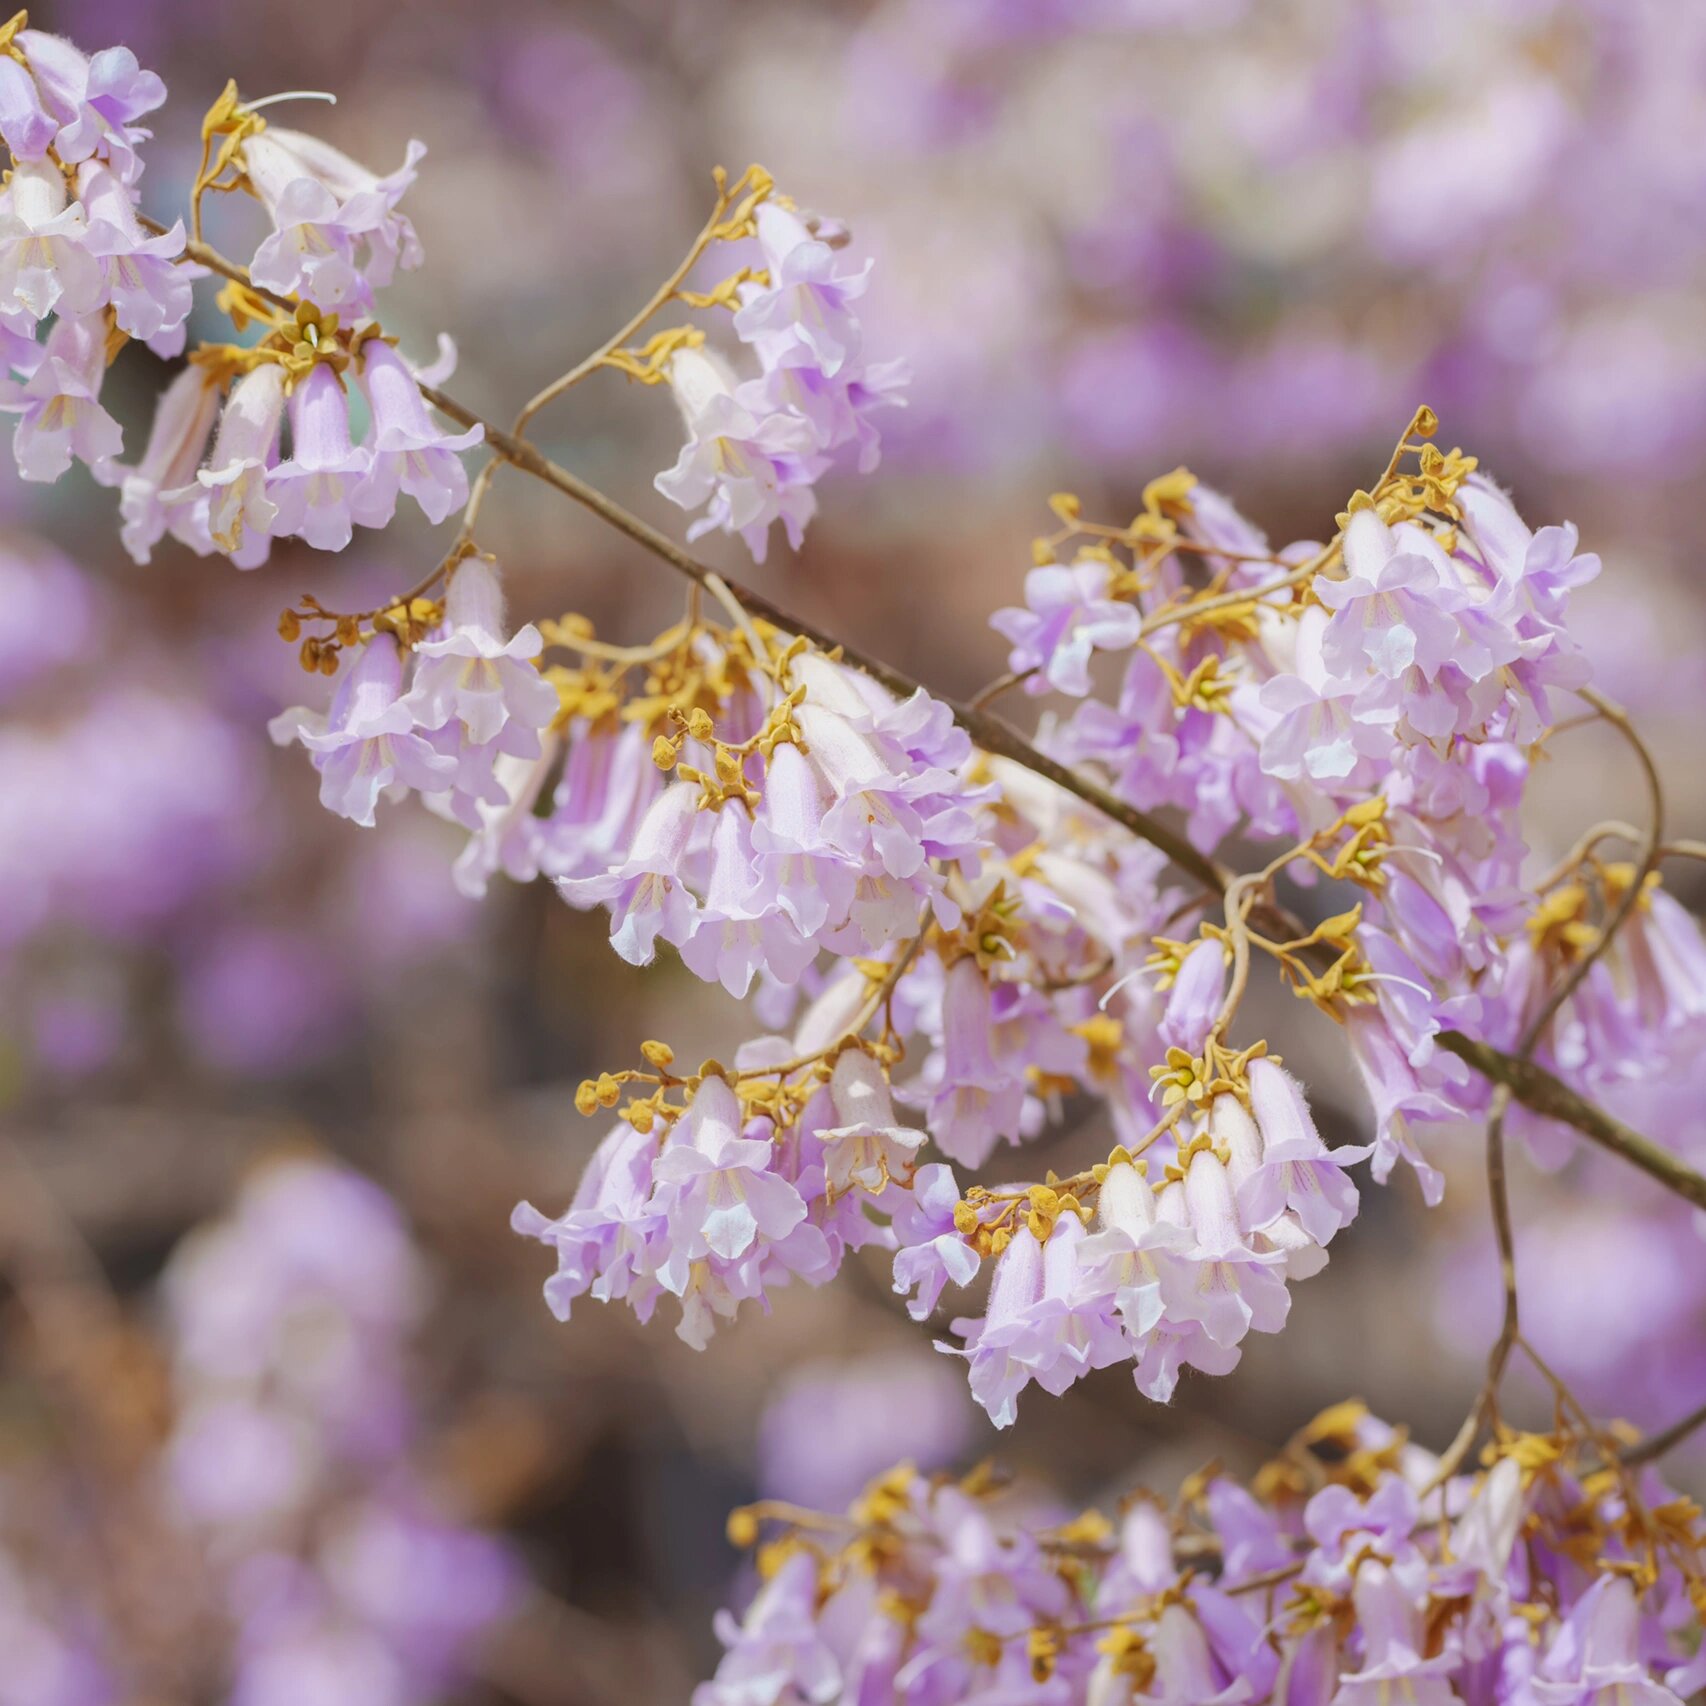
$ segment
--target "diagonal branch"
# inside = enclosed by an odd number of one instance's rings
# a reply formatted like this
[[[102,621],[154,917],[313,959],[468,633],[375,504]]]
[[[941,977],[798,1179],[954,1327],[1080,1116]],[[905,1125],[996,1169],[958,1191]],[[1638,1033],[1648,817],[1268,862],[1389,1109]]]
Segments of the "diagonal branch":
[[[1706,1404],[1704,1404],[1659,1433],[1650,1436],[1618,1453],[1621,1463],[1626,1466],[1638,1466],[1658,1459],[1706,1425]]]
[[[895,667],[804,621],[760,594],[716,574],[662,533],[547,457],[528,440],[505,433],[440,391],[423,386],[422,394],[439,411],[462,426],[483,426],[486,444],[504,460],[582,505],[701,587],[720,577],[743,607],[777,627],[803,637],[825,651],[839,650],[847,661],[902,698],[910,695],[922,685]],[[986,711],[945,698],[959,725],[986,751],[1008,758],[1057,784],[1157,848],[1210,891],[1223,892],[1230,875],[1165,824],[1121,800],[1101,786],[1041,753],[1007,722]]]
[[[1532,1110],[1562,1121],[1627,1160],[1695,1205],[1706,1209],[1706,1178],[1570,1089],[1541,1068],[1456,1032],[1444,1031],[1438,1039],[1448,1050]],[[1049,780],[1166,854],[1176,865],[1214,893],[1223,895],[1233,875],[1166,825],[1039,751],[1007,722],[978,706],[946,700],[958,723],[984,750],[1007,758]],[[699,586],[708,587],[717,576],[666,536],[545,456],[530,441],[507,434],[440,390],[422,386],[423,395],[440,412],[464,427],[479,426],[495,455],[574,500]],[[796,617],[763,596],[737,584],[731,588],[745,608],[824,649],[834,650],[893,692],[905,698],[922,685],[903,672]],[[246,270],[209,245],[192,240],[185,244],[185,257],[293,312],[293,301],[251,285]],[[158,234],[166,228],[144,217],[143,226]]]
[[[1513,1098],[1534,1112],[1566,1123],[1606,1149],[1618,1155],[1697,1207],[1706,1210],[1706,1178],[1668,1151],[1578,1094],[1540,1065],[1512,1056],[1456,1031],[1446,1030],[1439,1033],[1438,1044],[1488,1079],[1507,1088]]]

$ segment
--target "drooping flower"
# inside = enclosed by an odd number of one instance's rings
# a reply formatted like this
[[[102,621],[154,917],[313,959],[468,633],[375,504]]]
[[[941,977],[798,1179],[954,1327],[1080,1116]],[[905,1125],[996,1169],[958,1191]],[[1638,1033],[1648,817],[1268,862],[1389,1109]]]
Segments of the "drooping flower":
[[[239,567],[254,567],[262,560],[278,514],[269,489],[285,406],[285,382],[282,367],[265,361],[233,383],[219,420],[209,464],[196,474],[196,483],[167,491],[162,498],[169,512],[205,503],[207,535],[212,545],[233,558]]]
[[[29,481],[53,482],[66,472],[74,458],[84,462],[104,485],[115,483],[120,477],[114,464],[122,451],[122,429],[99,401],[106,371],[106,329],[100,317],[60,315],[50,330],[41,362],[21,387],[13,385],[0,407],[20,415],[12,446],[21,475]]]
[[[560,707],[556,692],[532,664],[544,647],[537,628],[528,623],[506,639],[502,588],[493,565],[473,556],[456,567],[446,596],[444,633],[417,646],[418,665],[409,700],[420,727],[433,731],[458,722],[472,745],[482,747],[499,738],[511,724],[534,734],[552,721]]]
[[[766,261],[769,283],[746,286],[733,324],[739,337],[756,348],[767,368],[796,364],[813,366],[830,379],[859,356],[861,331],[850,306],[867,288],[871,262],[853,274],[841,271],[836,251],[814,236],[797,214],[767,200],[756,211],[757,237]]]
[[[484,428],[477,426],[459,434],[446,434],[433,425],[415,375],[399,354],[380,339],[364,343],[359,378],[372,414],[372,428],[365,445],[372,460],[354,500],[354,518],[366,527],[384,527],[391,520],[400,491],[412,497],[435,526],[468,502],[468,480],[458,453],[482,441]]]
[[[121,487],[122,542],[134,560],[145,565],[151,560],[152,550],[176,519],[166,495],[193,483],[219,409],[219,390],[215,378],[205,370],[189,365],[159,396],[144,455],[135,467],[124,471]]]
[[[791,545],[797,548],[816,506],[811,485],[821,470],[816,433],[801,415],[779,410],[759,415],[739,400],[724,374],[704,352],[685,348],[673,357],[669,374],[690,435],[675,465],[655,478],[657,490],[684,509],[708,508],[687,530],[690,541],[717,529],[741,535],[756,561],[765,560],[771,523],[782,520]]]
[[[299,535],[317,549],[339,551],[349,544],[353,530],[352,506],[358,488],[369,470],[369,451],[352,445],[344,386],[330,367],[318,364],[296,386],[290,397],[291,456],[272,471],[267,490],[277,510],[272,525],[276,537]]]
[[[398,786],[431,795],[449,786],[455,774],[455,760],[439,753],[416,729],[414,717],[402,694],[403,665],[395,639],[384,633],[375,635],[346,667],[327,717],[298,708],[283,713],[268,725],[275,744],[285,745],[295,739],[308,749],[321,776],[320,799],[326,809],[366,827],[374,826],[376,802],[387,789]]]
[[[1137,642],[1142,630],[1142,615],[1133,604],[1110,597],[1113,565],[1099,556],[1086,556],[1071,565],[1050,564],[1030,570],[1025,583],[1025,607],[999,610],[991,618],[991,625],[1012,643],[1008,666],[1014,673],[1032,673],[1030,688],[1038,693],[1048,688],[1080,698],[1090,693],[1089,659],[1095,650],[1125,650]]]

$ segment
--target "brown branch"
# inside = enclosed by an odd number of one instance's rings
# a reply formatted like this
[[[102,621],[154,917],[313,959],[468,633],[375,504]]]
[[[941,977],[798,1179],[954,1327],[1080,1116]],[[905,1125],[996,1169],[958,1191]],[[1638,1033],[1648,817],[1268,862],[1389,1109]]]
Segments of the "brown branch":
[[[1438,1033],[1438,1044],[1494,1083],[1504,1086],[1515,1100],[1536,1113],[1566,1123],[1605,1149],[1616,1154],[1698,1208],[1706,1209],[1706,1178],[1671,1153],[1584,1098],[1538,1064],[1521,1060],[1456,1031],[1446,1030]]]
[[[1634,1164],[1696,1205],[1706,1208],[1706,1180],[1657,1146],[1574,1093],[1544,1070],[1453,1032],[1443,1032],[1439,1041],[1483,1076],[1507,1086],[1518,1102],[1570,1125]],[[1233,875],[1164,824],[1118,798],[1107,789],[1041,753],[1010,724],[977,706],[944,699],[961,727],[986,751],[1008,758],[1051,781],[1167,855],[1178,866],[1211,891],[1223,895]],[[715,574],[666,536],[548,458],[529,441],[505,433],[445,393],[423,385],[423,396],[444,415],[465,427],[480,426],[495,455],[576,501],[697,585],[707,587]],[[744,586],[728,582],[741,604],[777,627],[803,637],[825,650],[839,649],[846,660],[898,695],[908,696],[921,685],[897,669],[806,622]],[[249,286],[247,271],[205,243],[187,242],[186,257],[229,279]],[[255,293],[293,313],[293,301],[258,288]],[[143,219],[148,230],[164,231],[155,221]]]
[[[1177,832],[1034,748],[1012,725],[986,711],[944,698],[959,724],[984,751],[1004,756],[1055,783],[1157,848],[1209,890],[1222,893],[1230,876]],[[697,585],[707,586],[716,573],[676,545],[673,540],[548,458],[529,441],[507,434],[442,392],[423,386],[422,394],[437,410],[464,427],[482,426],[487,444],[505,461],[579,503]],[[895,667],[808,623],[760,594],[722,576],[739,603],[751,613],[828,651],[839,649],[848,662],[903,698],[918,690],[921,684]]]
[[[1625,1466],[1638,1466],[1658,1459],[1706,1424],[1706,1403],[1658,1434],[1654,1434],[1619,1453],[1617,1458]]]

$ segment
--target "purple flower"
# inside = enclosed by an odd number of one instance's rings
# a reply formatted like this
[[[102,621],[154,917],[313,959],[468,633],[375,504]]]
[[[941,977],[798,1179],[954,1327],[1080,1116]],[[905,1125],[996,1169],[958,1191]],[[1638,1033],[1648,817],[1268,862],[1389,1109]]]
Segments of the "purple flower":
[[[612,947],[629,963],[643,965],[653,961],[659,936],[679,947],[693,929],[698,905],[680,873],[698,814],[698,789],[685,781],[671,785],[654,801],[639,824],[628,855],[599,875],[557,879],[557,890],[575,906],[606,904],[611,909]]]
[[[278,364],[263,362],[233,384],[220,417],[209,464],[197,473],[197,483],[164,492],[162,500],[169,511],[191,507],[206,493],[206,526],[210,542],[245,568],[256,564],[252,549],[270,539],[278,513],[269,490],[285,403],[284,373]]]
[[[276,229],[257,249],[249,269],[256,284],[288,296],[299,296],[324,310],[345,312],[372,308],[374,288],[388,284],[397,266],[418,266],[421,252],[411,224],[394,210],[426,149],[411,142],[403,168],[382,180],[327,145],[300,133],[271,128],[245,139],[242,148],[243,168]]]
[[[1070,566],[1051,564],[1028,571],[1025,584],[1025,608],[1005,608],[991,616],[991,625],[1013,644],[1008,663],[1014,673],[1034,672],[1029,690],[1040,693],[1048,687],[1081,699],[1092,690],[1088,664],[1093,650],[1123,651],[1134,645],[1142,632],[1142,615],[1133,604],[1110,597],[1113,566],[1100,557],[1085,557]]]
[[[134,149],[151,134],[133,123],[165,102],[167,88],[156,74],[141,69],[132,51],[123,47],[108,48],[88,57],[66,40],[32,30],[23,30],[14,38],[49,110],[61,124],[52,146],[60,159],[70,165],[92,158],[109,162],[123,182],[133,184],[143,169]]]
[[[681,957],[690,970],[707,982],[719,982],[736,999],[745,997],[755,973],[762,966],[782,983],[795,983],[816,957],[817,947],[808,941],[755,876],[752,837],[745,806],[725,805],[717,814],[712,833],[710,871],[691,936],[680,944]]]
[[[185,324],[192,305],[192,280],[207,275],[204,269],[181,260],[186,238],[181,221],[159,236],[148,237],[138,221],[132,190],[109,166],[90,162],[79,171],[79,194],[88,219],[87,252],[105,261],[103,297],[112,307],[119,328],[146,342],[154,353],[166,359],[181,354],[185,340]]]
[[[372,413],[372,429],[366,445],[372,461],[355,497],[355,517],[363,526],[384,527],[393,517],[399,491],[407,493],[435,525],[466,504],[468,496],[467,474],[457,453],[482,441],[484,429],[480,425],[459,434],[446,434],[433,424],[414,374],[396,351],[379,339],[369,339],[362,347],[360,380]]]
[[[59,317],[50,330],[41,363],[22,387],[15,387],[0,407],[20,415],[12,446],[20,473],[28,481],[52,482],[65,473],[74,458],[84,461],[102,484],[113,484],[120,478],[114,464],[123,447],[121,428],[99,401],[106,370],[106,331],[100,317]]]
[[[893,1265],[894,1291],[909,1296],[906,1309],[914,1320],[923,1321],[933,1312],[945,1285],[967,1286],[977,1273],[981,1259],[955,1228],[954,1209],[961,1198],[951,1168],[936,1162],[917,1169],[909,1192],[897,1202],[891,1226],[898,1245]]]
[[[124,472],[121,487],[122,541],[135,562],[145,564],[151,561],[153,548],[183,512],[168,505],[165,494],[193,483],[219,409],[218,383],[205,370],[189,365],[167,386],[158,399],[146,448],[139,464]]]
[[[915,1153],[926,1135],[921,1131],[899,1125],[893,1112],[887,1075],[877,1061],[861,1050],[849,1048],[835,1062],[829,1085],[837,1125],[816,1132],[824,1147],[824,1168],[828,1187],[839,1194],[857,1185],[873,1193],[883,1190],[892,1180],[908,1180],[916,1164]]]
[[[53,163],[24,161],[15,165],[0,199],[0,305],[27,331],[52,311],[71,316],[91,314],[104,301],[104,267],[90,248],[90,235],[82,202],[69,202],[64,176]]]
[[[417,670],[408,701],[422,729],[436,730],[459,721],[472,745],[482,747],[498,738],[511,723],[535,732],[549,725],[560,708],[557,692],[532,664],[544,647],[538,630],[529,623],[505,639],[502,586],[491,563],[473,556],[456,567],[446,596],[444,633],[417,646]]]
[[[336,374],[326,365],[317,365],[296,385],[289,402],[293,455],[274,470],[267,489],[277,511],[272,525],[275,536],[300,536],[317,549],[339,551],[348,545],[353,533],[352,502],[369,466],[369,452],[352,446],[344,387]]]
[[[850,305],[866,291],[871,262],[857,273],[841,272],[835,250],[813,236],[797,215],[770,201],[756,210],[757,234],[769,275],[769,284],[744,287],[742,305],[734,317],[734,329],[743,341],[754,346],[767,369],[787,365],[810,365],[832,378],[858,356],[861,338],[859,325]]]
[[[455,761],[438,753],[418,731],[410,708],[401,696],[403,667],[395,639],[379,633],[346,665],[327,718],[297,707],[273,719],[268,730],[277,745],[297,740],[308,749],[321,776],[320,801],[328,810],[366,827],[374,826],[376,803],[383,791],[395,787],[412,788],[424,794],[439,792],[455,778]]]
[[[925,1103],[927,1128],[939,1149],[951,1159],[969,1167],[982,1166],[999,1141],[1016,1137],[1024,1096],[1024,1080],[999,1066],[992,1042],[992,1011],[990,991],[974,960],[962,959],[945,974],[942,999],[942,1038],[936,1084]]]
[[[684,349],[671,360],[670,377],[690,435],[675,465],[655,478],[657,490],[684,509],[708,508],[687,530],[690,541],[716,529],[741,535],[756,561],[764,561],[770,524],[782,520],[791,545],[797,548],[816,506],[811,486],[819,471],[817,435],[803,416],[781,411],[759,415],[740,401],[714,362],[701,351]]]
[[[1319,581],[1316,594],[1333,614],[1322,637],[1322,659],[1329,672],[1350,678],[1370,669],[1382,677],[1398,680],[1414,667],[1430,683],[1447,661],[1462,654],[1460,631],[1451,611],[1462,599],[1444,584],[1438,568],[1421,549],[1403,550],[1374,510],[1363,510],[1352,516],[1345,533],[1343,550],[1346,579]],[[1432,541],[1417,540],[1423,549]]]

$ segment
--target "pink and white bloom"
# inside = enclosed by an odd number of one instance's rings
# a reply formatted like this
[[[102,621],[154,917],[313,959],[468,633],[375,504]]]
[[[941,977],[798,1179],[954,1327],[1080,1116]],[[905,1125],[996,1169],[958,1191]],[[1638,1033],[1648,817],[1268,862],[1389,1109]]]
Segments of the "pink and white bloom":
[[[320,800],[327,809],[365,827],[374,826],[377,801],[386,791],[412,788],[426,795],[445,788],[455,773],[455,761],[438,753],[418,731],[402,692],[403,664],[395,639],[378,633],[346,665],[327,717],[298,707],[283,713],[267,726],[276,745],[299,741],[311,754],[321,777]]]

